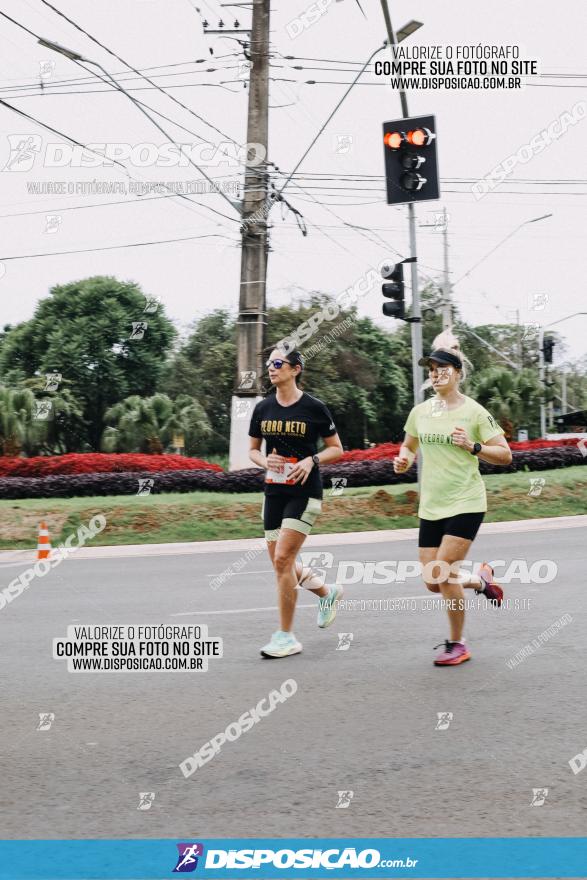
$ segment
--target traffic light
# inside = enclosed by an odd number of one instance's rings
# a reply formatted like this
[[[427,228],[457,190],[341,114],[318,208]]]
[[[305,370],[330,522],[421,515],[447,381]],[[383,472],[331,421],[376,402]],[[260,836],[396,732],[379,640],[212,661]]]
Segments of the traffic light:
[[[382,290],[383,296],[389,298],[392,302],[385,302],[382,307],[383,314],[396,319],[405,320],[404,286],[403,263],[396,264],[388,264],[383,266],[381,272],[383,278],[387,279],[387,283],[382,284]]]
[[[543,342],[543,348],[542,348],[544,359],[544,364],[553,364],[553,349],[555,345],[555,340],[551,337],[544,337]]]
[[[383,123],[383,132],[387,197],[387,204],[401,204],[418,201],[440,199],[438,171],[435,116],[421,116]]]

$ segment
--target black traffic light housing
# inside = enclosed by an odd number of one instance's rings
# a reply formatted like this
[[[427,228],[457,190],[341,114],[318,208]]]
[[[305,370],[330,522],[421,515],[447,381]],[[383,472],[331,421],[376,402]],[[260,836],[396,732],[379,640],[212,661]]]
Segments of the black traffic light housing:
[[[388,269],[384,266],[381,273],[383,277],[388,280],[382,286],[382,292],[383,296],[389,298],[391,302],[385,302],[382,307],[383,314],[388,317],[392,317],[396,319],[405,320],[404,278],[404,272],[403,263],[398,263],[391,271],[391,264]]]
[[[387,200],[387,204],[402,204],[419,201],[438,200],[440,196],[438,170],[436,129],[435,116],[412,117],[383,123],[383,131]]]
[[[543,346],[542,350],[545,364],[553,364],[553,349],[555,345],[555,340],[551,337],[544,337],[543,342]]]

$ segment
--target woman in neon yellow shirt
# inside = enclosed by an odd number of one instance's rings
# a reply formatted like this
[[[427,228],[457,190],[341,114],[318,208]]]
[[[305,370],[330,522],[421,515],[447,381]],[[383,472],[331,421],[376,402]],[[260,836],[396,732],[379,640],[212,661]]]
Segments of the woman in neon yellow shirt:
[[[503,591],[493,580],[493,569],[484,562],[476,575],[457,570],[456,564],[464,560],[483,520],[487,507],[485,486],[479,471],[478,458],[495,465],[508,465],[513,459],[502,429],[485,408],[459,390],[459,385],[465,375],[465,368],[457,340],[450,334],[442,334],[434,342],[434,351],[419,363],[429,367],[429,378],[436,395],[412,408],[404,427],[406,434],[398,456],[394,460],[394,471],[401,474],[410,467],[420,447],[422,468],[419,510],[419,553],[426,585],[431,592],[440,593],[446,601],[451,636],[444,644],[445,650],[433,662],[439,666],[453,666],[469,660],[471,655],[463,637],[464,619],[464,588],[471,588],[485,595],[496,607],[502,603]]]

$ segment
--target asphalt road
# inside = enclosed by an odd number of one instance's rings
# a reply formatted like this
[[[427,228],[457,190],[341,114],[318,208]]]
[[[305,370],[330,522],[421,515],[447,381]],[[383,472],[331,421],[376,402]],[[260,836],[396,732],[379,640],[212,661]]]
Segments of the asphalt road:
[[[581,836],[585,833],[587,771],[573,775],[568,760],[587,747],[587,711],[585,707],[586,581],[587,548],[585,520],[581,526],[520,531],[516,524],[484,527],[474,546],[474,559],[553,559],[559,571],[550,584],[510,584],[511,609],[471,611],[467,627],[473,661],[451,670],[433,667],[433,647],[447,636],[444,611],[422,609],[429,594],[415,577],[401,583],[348,585],[347,599],[419,598],[406,611],[343,609],[330,630],[317,629],[314,596],[301,592],[295,633],[305,646],[301,655],[277,661],[260,659],[259,648],[276,628],[275,590],[266,554],[260,553],[214,591],[210,581],[243,555],[243,551],[170,552],[151,547],[135,556],[74,558],[39,580],[0,612],[1,743],[2,838],[280,837]],[[211,661],[207,672],[139,672],[120,674],[68,674],[65,661],[52,659],[52,643],[71,624],[208,624],[210,635],[223,637],[224,657]],[[177,765],[289,678],[296,680],[297,692],[186,780]],[[376,561],[415,559],[416,544],[411,532],[406,540],[365,542],[365,535],[313,538],[313,544],[339,560]],[[511,669],[506,662],[565,614],[573,620]],[[0,561],[0,579],[3,587],[27,566]],[[149,810],[137,810],[140,792],[156,793]],[[49,730],[37,730],[40,712],[56,715]],[[543,805],[531,805],[533,789],[549,789]],[[339,650],[338,632],[353,633],[349,650]],[[348,807],[337,808],[339,791],[354,792]],[[438,729],[438,713],[453,713],[448,729]]]

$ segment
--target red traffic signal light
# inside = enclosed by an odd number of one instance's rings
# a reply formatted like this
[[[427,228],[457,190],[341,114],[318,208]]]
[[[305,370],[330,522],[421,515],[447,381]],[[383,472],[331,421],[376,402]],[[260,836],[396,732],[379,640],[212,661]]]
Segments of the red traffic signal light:
[[[436,124],[434,115],[407,118],[383,123],[384,156],[387,197],[388,204],[398,205],[423,200],[434,200],[440,198],[438,170]]]
[[[403,132],[397,131],[392,132],[384,133],[384,144],[388,147],[393,150],[397,150],[401,147],[404,140],[404,136]]]
[[[428,128],[422,127],[407,131],[406,139],[412,146],[421,147],[427,146],[431,143],[435,136]]]

